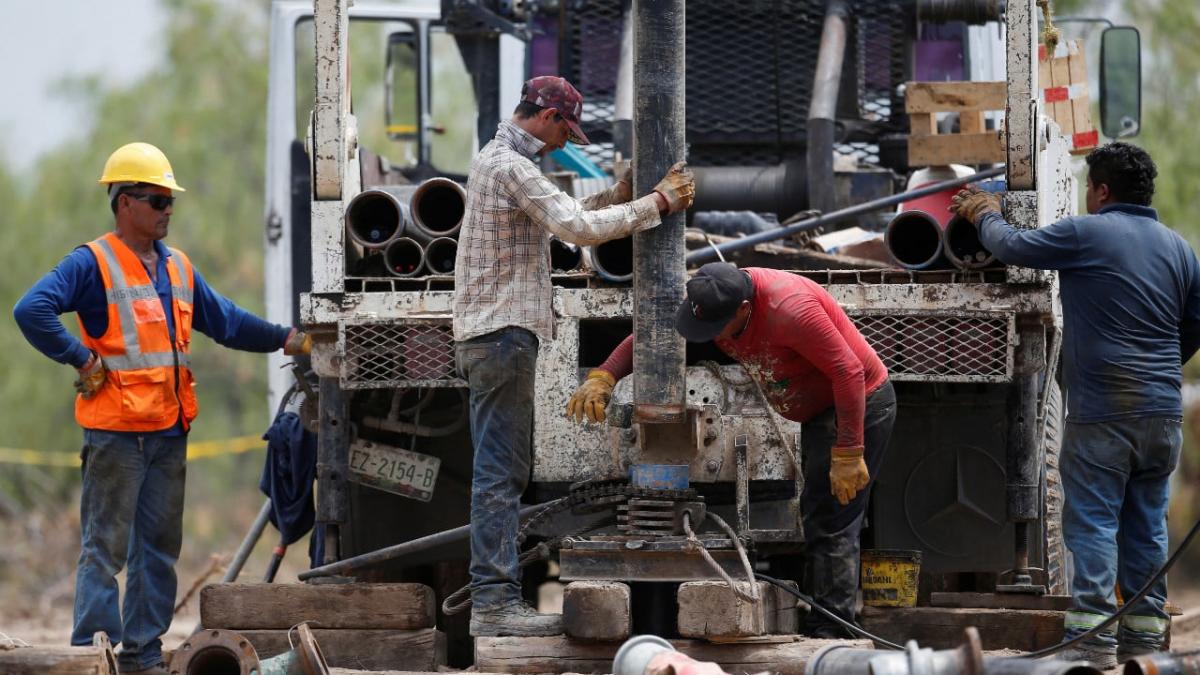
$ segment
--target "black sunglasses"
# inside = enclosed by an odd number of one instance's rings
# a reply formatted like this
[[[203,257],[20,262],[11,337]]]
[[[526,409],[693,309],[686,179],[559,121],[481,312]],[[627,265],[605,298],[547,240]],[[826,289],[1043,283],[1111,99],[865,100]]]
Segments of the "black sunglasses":
[[[174,204],[175,197],[156,193],[149,194],[133,193],[123,193],[127,196],[135,200],[147,202],[150,207],[161,212]]]

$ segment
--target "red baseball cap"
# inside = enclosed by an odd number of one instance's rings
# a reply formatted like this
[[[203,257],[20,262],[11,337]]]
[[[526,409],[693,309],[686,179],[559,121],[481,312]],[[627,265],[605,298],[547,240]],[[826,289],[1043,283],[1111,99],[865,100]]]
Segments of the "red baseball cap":
[[[563,78],[555,76],[539,76],[528,80],[522,87],[522,100],[542,107],[543,108],[555,108],[567,123],[570,129],[569,140],[577,145],[587,145],[591,143],[580,127],[580,118],[582,111],[583,97],[573,85]]]

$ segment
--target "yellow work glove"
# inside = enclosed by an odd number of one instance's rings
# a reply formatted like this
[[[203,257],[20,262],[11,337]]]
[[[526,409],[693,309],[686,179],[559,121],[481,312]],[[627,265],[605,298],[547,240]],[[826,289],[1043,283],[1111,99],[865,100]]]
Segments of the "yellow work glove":
[[[832,448],[831,453],[830,481],[832,494],[837,498],[840,504],[844,506],[854,499],[857,493],[867,486],[870,478],[868,470],[863,457],[864,451],[864,446],[842,448],[838,447]]]
[[[632,197],[633,169],[631,160],[622,160],[614,165],[614,175],[618,190],[617,199],[617,203],[624,203],[629,201]]]
[[[980,219],[987,213],[1001,213],[1001,203],[999,195],[981,190],[977,188],[972,187],[961,190],[951,199],[952,203],[950,211],[964,217],[972,223],[978,225]]]
[[[310,336],[306,332],[293,328],[285,342],[283,350],[284,354],[289,356],[308,355],[311,353],[312,345],[312,341]]]
[[[566,413],[568,418],[573,417],[576,423],[582,423],[585,416],[588,421],[595,423],[604,422],[606,418],[606,407],[610,400],[616,381],[613,375],[601,369],[593,369],[582,384],[577,389],[569,400]]]
[[[74,388],[83,398],[88,399],[95,395],[105,384],[107,372],[102,360],[93,352],[88,361],[81,367],[77,369],[79,377],[74,383]]]
[[[693,172],[687,167],[686,162],[678,162],[672,166],[664,178],[656,185],[654,190],[663,196],[668,205],[668,213],[675,213],[684,211],[692,205],[694,199],[695,181]]]

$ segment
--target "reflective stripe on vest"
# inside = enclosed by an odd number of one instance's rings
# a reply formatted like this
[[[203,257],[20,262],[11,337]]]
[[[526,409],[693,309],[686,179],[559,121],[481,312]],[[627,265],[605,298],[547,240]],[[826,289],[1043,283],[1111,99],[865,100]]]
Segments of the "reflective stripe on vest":
[[[173,249],[163,261],[172,295],[167,303],[160,298],[151,274],[133,251],[112,232],[87,244],[96,259],[105,292],[108,327],[102,335],[92,335],[82,326],[83,345],[97,353],[109,372],[104,385],[90,398],[76,397],[75,418],[83,428],[135,432],[167,430],[181,421],[185,430],[198,412],[189,357],[193,303],[194,274],[190,262],[182,252]],[[173,340],[169,326],[172,320],[175,328]]]

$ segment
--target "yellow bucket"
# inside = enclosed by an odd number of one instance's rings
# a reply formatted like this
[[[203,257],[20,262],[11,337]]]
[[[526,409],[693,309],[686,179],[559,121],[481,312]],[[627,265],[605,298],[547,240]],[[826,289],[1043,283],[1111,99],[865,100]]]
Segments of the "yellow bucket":
[[[921,557],[921,551],[913,550],[868,550],[861,553],[861,586],[865,605],[880,607],[916,607]]]

